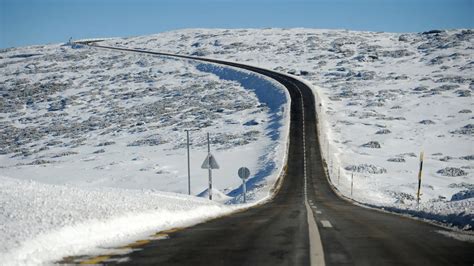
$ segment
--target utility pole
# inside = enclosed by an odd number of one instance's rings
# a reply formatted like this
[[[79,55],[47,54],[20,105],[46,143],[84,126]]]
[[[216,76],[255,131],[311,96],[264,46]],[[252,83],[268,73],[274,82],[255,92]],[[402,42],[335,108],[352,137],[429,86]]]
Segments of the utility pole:
[[[190,129],[189,131],[188,129],[184,131],[186,131],[187,139],[187,162],[188,180],[188,195],[191,195],[190,175],[190,142],[189,133]]]
[[[208,160],[208,166],[207,164],[208,169],[209,179],[209,187],[208,191],[209,195],[209,200],[212,200],[212,175],[211,164],[211,160]],[[209,133],[207,133],[208,151],[208,157],[210,158],[211,155],[210,150],[210,137]]]

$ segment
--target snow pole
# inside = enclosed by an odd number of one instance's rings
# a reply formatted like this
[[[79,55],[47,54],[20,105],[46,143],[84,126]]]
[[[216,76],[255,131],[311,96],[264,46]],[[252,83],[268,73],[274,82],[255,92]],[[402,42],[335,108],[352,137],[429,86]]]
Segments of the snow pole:
[[[208,171],[209,181],[209,185],[208,190],[209,200],[212,200],[212,169],[219,169],[219,166],[216,160],[210,151],[210,137],[209,133],[207,133],[208,151],[208,153],[204,161],[201,166],[202,169],[207,169]]]
[[[340,184],[340,166],[338,169],[338,187]]]
[[[351,197],[353,194],[353,183],[354,175],[352,171],[351,178]]]
[[[420,160],[418,176],[418,181],[417,198],[417,204],[419,204],[420,199],[421,181],[422,174],[423,162],[424,153],[422,150],[420,153]]]
[[[189,149],[190,143],[189,134],[189,130],[185,130],[187,135],[187,163],[188,181],[188,195],[191,195],[190,175],[190,147]]]
[[[208,192],[209,196],[209,200],[212,200],[212,173],[211,164],[211,160],[209,159],[208,162],[208,166],[207,164],[208,169],[209,181],[209,187]],[[208,151],[208,155],[210,158],[211,153],[210,152],[210,137],[209,133],[207,133]]]
[[[243,185],[243,202],[246,203],[246,190],[247,192],[246,185],[246,180],[244,179],[242,179]]]

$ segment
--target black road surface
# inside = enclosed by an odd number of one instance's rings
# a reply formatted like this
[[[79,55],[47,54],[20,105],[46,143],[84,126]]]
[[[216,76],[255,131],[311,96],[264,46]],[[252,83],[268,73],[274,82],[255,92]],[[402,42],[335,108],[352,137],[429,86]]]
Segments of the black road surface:
[[[439,233],[439,231],[449,231],[421,221],[356,206],[338,197],[331,188],[324,172],[317,135],[314,97],[310,88],[296,79],[274,72],[250,66],[214,60],[183,56],[179,58],[194,59],[242,68],[268,76],[283,84],[288,89],[291,99],[290,142],[286,174],[274,199],[263,205],[168,234],[170,239],[151,241],[141,246],[139,250],[125,255],[115,255],[102,262],[106,264],[119,263],[134,265],[311,265],[316,265],[319,261],[310,259],[310,250],[317,248],[314,244],[310,247],[307,211],[305,204],[305,181],[307,186],[307,202],[312,205],[310,215],[315,218],[318,230],[317,241],[321,240],[325,258],[318,264],[338,265],[474,265],[474,244],[457,240]],[[94,45],[101,48],[177,57],[174,55],[147,51]]]

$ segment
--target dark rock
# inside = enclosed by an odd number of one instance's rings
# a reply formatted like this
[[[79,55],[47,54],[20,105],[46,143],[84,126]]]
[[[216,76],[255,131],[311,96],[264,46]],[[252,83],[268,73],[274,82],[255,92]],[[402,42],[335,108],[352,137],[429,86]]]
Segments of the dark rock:
[[[381,146],[379,142],[375,141],[371,141],[367,143],[366,143],[360,146],[363,146],[361,147],[372,148],[381,148]]]
[[[378,130],[375,134],[389,134],[392,132],[388,129],[382,129]]]
[[[451,200],[452,201],[457,201],[472,198],[474,198],[474,190],[462,190],[452,195]]]
[[[431,120],[423,120],[419,122],[419,124],[430,125],[434,124],[436,123]]]
[[[405,162],[405,159],[404,158],[396,157],[395,158],[391,158],[387,159],[387,161],[392,162]]]
[[[258,122],[254,120],[250,120],[250,121],[244,123],[243,125],[246,126],[254,126],[259,124]]]
[[[467,124],[459,129],[452,131],[449,133],[457,134],[470,135],[474,134],[474,124]]]
[[[453,177],[464,176],[468,173],[459,168],[451,167],[446,167],[446,168],[438,170],[436,173],[441,174],[439,175]]]
[[[421,34],[426,35],[437,34],[445,32],[442,30],[428,30],[430,31],[426,31]]]
[[[468,156],[464,156],[460,157],[460,159],[467,160],[474,160],[474,155],[466,155]]]

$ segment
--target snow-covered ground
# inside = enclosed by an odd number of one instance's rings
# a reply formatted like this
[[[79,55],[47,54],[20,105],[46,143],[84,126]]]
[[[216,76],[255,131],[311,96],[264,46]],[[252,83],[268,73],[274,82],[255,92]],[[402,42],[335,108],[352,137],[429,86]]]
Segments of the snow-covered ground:
[[[109,253],[111,247],[115,247],[121,243],[126,244],[137,238],[148,239],[156,232],[165,229],[188,226],[207,219],[211,219],[230,212],[236,208],[229,205],[223,205],[204,199],[192,196],[148,190],[105,188],[84,189],[77,186],[65,185],[52,185],[4,177],[0,177],[0,198],[1,206],[0,225],[0,234],[2,241],[0,248],[0,260],[3,265],[35,265],[56,260],[66,256],[79,255],[86,251],[90,253]],[[131,252],[130,248],[121,252]]]
[[[1,237],[6,240],[0,244],[1,259],[14,263],[47,261],[127,240],[179,225],[184,225],[231,211],[235,208],[187,196],[160,192],[187,193],[185,129],[200,129],[192,132],[192,195],[206,195],[207,171],[199,169],[206,152],[206,133],[211,132],[213,152],[222,168],[213,173],[219,199],[232,203],[239,202],[240,182],[235,171],[241,166],[248,166],[254,174],[250,182],[250,200],[254,202],[266,198],[283,165],[286,146],[288,98],[281,87],[260,76],[206,64],[138,54],[56,45],[48,45],[0,50],[0,92],[0,173],[1,177],[0,206]],[[474,224],[473,120],[474,33],[469,30],[460,30],[407,34],[301,29],[225,30],[190,29],[140,37],[106,40],[104,44],[115,46],[208,57],[248,63],[299,76],[313,86],[318,103],[320,141],[332,182],[342,194],[364,204],[435,220],[471,231]],[[124,222],[128,225],[125,234],[117,236],[107,230],[93,241],[79,243],[64,253],[53,253],[79,235],[88,236],[86,229],[121,228]],[[418,154],[425,151],[421,204],[416,205]],[[170,221],[169,211],[184,214]],[[350,178],[354,175],[354,191],[350,194]],[[147,222],[130,223],[136,217]],[[126,202],[121,207],[115,202]]]
[[[218,78],[222,68],[146,55],[94,49],[72,49],[66,46],[50,45],[50,46],[21,48],[4,51],[0,62],[2,69],[2,102],[0,113],[0,166],[4,175],[16,178],[29,179],[52,184],[71,184],[86,187],[150,188],[179,193],[187,193],[186,129],[197,130],[190,133],[191,146],[192,194],[196,195],[207,188],[207,171],[200,168],[207,152],[206,133],[211,133],[211,150],[222,167],[214,173],[214,187],[228,193],[242,183],[235,173],[240,166],[247,166],[255,173],[273,161],[274,167],[259,181],[265,181],[279,170],[281,161],[275,153],[284,153],[287,127],[285,123],[287,96],[280,85],[256,75],[234,71],[225,79]],[[272,106],[268,99],[259,99],[264,84],[266,90],[274,90],[279,102],[277,107]],[[281,133],[277,138],[273,139],[271,134]],[[253,84],[246,84],[245,80],[253,80]]]
[[[99,246],[110,245],[118,240],[129,241],[166,228],[191,224],[236,210],[224,204],[240,203],[241,180],[237,177],[237,169],[242,166],[250,168],[253,174],[248,182],[248,202],[255,203],[267,198],[283,166],[287,146],[289,97],[281,85],[259,75],[234,69],[226,69],[213,65],[138,54],[85,48],[77,49],[61,45],[46,45],[2,50],[0,54],[1,83],[0,120],[0,171],[2,187],[0,191],[0,237],[5,240],[0,245],[1,260],[13,264],[49,262],[62,256],[91,252]],[[187,173],[186,138],[185,129],[191,129],[191,193],[207,198],[208,171],[200,167],[207,154],[207,132],[211,137],[211,149],[221,168],[213,171],[214,202],[190,196],[169,195],[162,192],[188,194]]]
[[[147,49],[165,52],[208,57],[243,62],[297,75],[312,84],[319,103],[320,140],[332,182],[342,194],[366,204],[439,221],[466,229],[472,229],[474,225],[474,173],[473,110],[472,92],[474,88],[474,32],[470,30],[435,31],[407,34],[337,30],[291,29],[248,29],[228,30],[188,29],[154,35],[105,41],[108,45]],[[420,204],[416,203],[417,178],[419,165],[419,153],[425,153]],[[349,188],[354,174],[354,187],[352,196]]]

